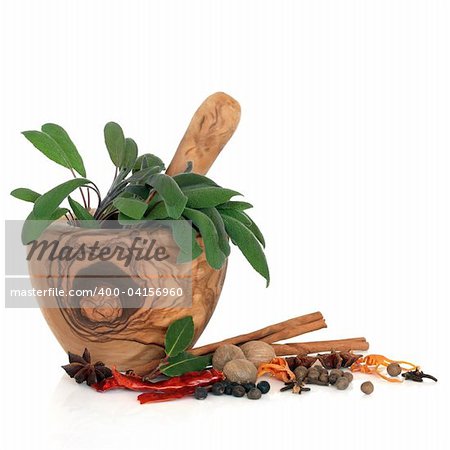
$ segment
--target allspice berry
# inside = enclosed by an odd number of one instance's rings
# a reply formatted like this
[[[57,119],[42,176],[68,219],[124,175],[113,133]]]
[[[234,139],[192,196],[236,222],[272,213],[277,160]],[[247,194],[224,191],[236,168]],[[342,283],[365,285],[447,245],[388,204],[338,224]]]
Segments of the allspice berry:
[[[350,372],[344,372],[343,376],[348,379],[349,383],[351,383],[353,379],[353,374]]]
[[[314,366],[309,369],[308,368],[308,372],[307,376],[309,380],[314,381],[318,380],[320,375],[320,370]]]
[[[329,383],[333,385],[336,383],[337,379],[343,376],[343,371],[339,369],[331,369],[329,373]]]
[[[306,367],[302,366],[298,366],[294,371],[294,373],[296,377],[296,381],[299,383],[303,382],[303,381],[306,377],[308,373],[308,369]]]
[[[368,381],[367,381],[361,384],[361,390],[364,394],[369,395],[374,391],[374,386],[372,382]]]
[[[392,377],[396,377],[402,373],[402,371],[401,366],[397,363],[392,363],[387,366],[387,373]]]
[[[245,356],[243,352],[238,346],[230,344],[225,344],[219,346],[214,353],[212,359],[212,363],[213,367],[217,370],[222,371],[224,367],[229,361],[237,359],[245,359]]]
[[[343,390],[347,389],[349,385],[349,381],[346,377],[342,376],[343,377],[339,377],[336,382],[335,385],[338,390]]]

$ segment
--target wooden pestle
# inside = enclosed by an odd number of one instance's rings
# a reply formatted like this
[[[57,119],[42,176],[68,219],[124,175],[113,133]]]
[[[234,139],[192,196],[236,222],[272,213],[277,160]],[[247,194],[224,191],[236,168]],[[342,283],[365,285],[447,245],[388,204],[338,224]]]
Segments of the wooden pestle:
[[[192,118],[190,123],[166,172],[167,174],[172,176],[185,171],[189,160],[193,165],[193,172],[199,174],[206,174],[223,148],[232,136],[238,125],[240,118],[240,106],[238,102],[228,95],[222,92],[218,92],[208,97],[199,107]]]

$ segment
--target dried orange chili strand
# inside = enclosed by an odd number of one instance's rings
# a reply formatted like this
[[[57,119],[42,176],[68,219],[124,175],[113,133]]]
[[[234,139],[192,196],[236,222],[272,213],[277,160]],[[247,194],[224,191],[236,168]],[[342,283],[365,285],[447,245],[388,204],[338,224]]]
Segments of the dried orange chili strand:
[[[396,378],[386,376],[382,371],[390,364],[394,362],[400,364],[401,368],[405,371],[410,370],[416,370],[418,366],[409,362],[405,361],[396,361],[388,358],[382,355],[368,355],[359,359],[350,367],[350,371],[376,375],[390,382],[402,382],[403,380]]]
[[[268,363],[264,363],[259,366],[257,377],[261,376],[265,374],[269,374],[282,381],[287,382],[294,381],[296,377],[289,367],[287,361],[283,358],[274,358]]]

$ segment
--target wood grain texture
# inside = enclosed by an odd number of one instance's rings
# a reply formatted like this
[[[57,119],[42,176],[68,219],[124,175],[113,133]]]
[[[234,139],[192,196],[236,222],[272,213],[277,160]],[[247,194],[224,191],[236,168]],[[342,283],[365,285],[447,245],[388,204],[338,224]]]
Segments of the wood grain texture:
[[[92,230],[73,227],[62,223],[55,223],[48,228],[42,237],[50,242],[55,239],[60,242],[60,247],[94,243],[99,240],[101,246],[129,246],[133,238],[139,236],[143,239],[156,239],[165,245],[172,257],[165,262],[138,261],[126,267],[124,261],[107,261],[98,266],[99,262],[54,260],[47,258],[37,261],[37,255],[29,261],[29,271],[32,284],[36,289],[58,288],[64,290],[64,295],[46,296],[39,299],[42,312],[50,328],[65,351],[81,354],[85,346],[90,349],[93,359],[102,361],[108,365],[115,365],[119,370],[138,369],[150,361],[164,356],[164,334],[172,321],[187,315],[193,315],[195,327],[194,345],[209,321],[217,304],[222,288],[226,272],[226,264],[219,270],[214,270],[207,264],[204,253],[191,263],[182,264],[182,269],[174,264],[178,250],[169,232],[142,229],[129,232],[105,233],[101,230]],[[78,295],[68,296],[69,289],[85,289],[97,286],[124,289],[140,287],[186,287],[186,278],[192,278],[192,300],[190,304],[190,292],[185,292],[184,296],[167,300],[136,296],[130,299],[127,295]]]
[[[192,161],[193,165],[193,172],[205,175],[225,145],[229,140],[238,126],[241,112],[239,103],[227,94],[219,92],[210,96],[202,103],[193,116],[189,125],[167,170],[167,174],[174,175],[185,171],[188,161]]]

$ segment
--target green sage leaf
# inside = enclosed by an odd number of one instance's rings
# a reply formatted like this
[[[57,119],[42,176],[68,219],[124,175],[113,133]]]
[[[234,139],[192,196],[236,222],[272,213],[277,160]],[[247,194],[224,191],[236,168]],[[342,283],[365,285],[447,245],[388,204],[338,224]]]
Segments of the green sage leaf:
[[[180,250],[180,252],[177,257],[177,263],[182,264],[193,260],[202,254],[202,249],[196,240],[197,234],[196,230],[192,227],[190,223],[184,219],[180,219],[171,223],[173,237]]]
[[[148,179],[151,175],[158,174],[161,170],[162,169],[158,166],[154,166],[156,167],[151,167],[136,171],[128,178],[125,180],[131,185],[135,185],[144,184]]]
[[[266,258],[258,240],[255,236],[245,225],[235,218],[225,215],[222,216],[224,221],[226,230],[232,240],[240,249],[253,268],[265,278],[268,286],[270,282],[270,276]]]
[[[140,198],[144,200],[148,198],[150,191],[149,187],[144,185],[128,185],[123,191],[132,195]]]
[[[184,194],[188,197],[187,206],[191,208],[199,209],[200,208],[208,208],[217,206],[229,200],[234,196],[241,195],[236,191],[219,187],[206,186],[208,187],[202,187],[186,189],[183,190]]]
[[[24,201],[34,203],[40,196],[40,194],[30,189],[26,188],[18,188],[14,190],[9,194],[16,198]]]
[[[183,193],[172,177],[164,174],[153,174],[146,181],[146,183],[153,187],[158,194],[160,195],[166,206],[170,218],[178,219],[182,214],[187,202],[187,198]]]
[[[141,200],[133,198],[118,197],[114,199],[113,204],[118,210],[127,216],[133,219],[138,220],[142,219],[148,207],[147,203]]]
[[[87,209],[84,208],[80,203],[73,199],[69,195],[68,200],[74,214],[77,219],[82,222],[85,227],[93,228],[97,228],[97,222]]]
[[[235,219],[239,221],[245,225],[245,226],[249,227],[252,223],[251,219],[243,212],[239,210],[230,209],[226,209],[220,211],[222,215],[226,215]]]
[[[230,201],[222,204],[218,205],[217,209],[227,209],[244,210],[252,208],[254,206],[247,202],[241,201]]]
[[[67,132],[60,126],[56,124],[50,123],[42,125],[41,130],[55,140],[65,155],[70,164],[71,168],[72,168],[83,177],[86,177],[86,172],[82,158],[78,151],[76,147],[70,138]]]
[[[72,166],[69,160],[66,155],[63,151],[60,146],[52,137],[45,133],[40,131],[31,130],[22,132],[23,135],[40,151],[46,156],[53,161],[62,166],[70,169]]]
[[[159,167],[161,169],[157,171],[160,172],[165,169],[164,163],[160,158],[152,154],[148,153],[138,157],[135,162],[133,169],[133,173],[137,171],[149,168]]]
[[[42,233],[50,224],[64,215],[70,211],[65,208],[58,208],[52,212],[49,217],[44,220],[40,219],[41,220],[36,219],[33,211],[29,214],[23,225],[22,229],[21,238],[23,244],[26,245],[35,240],[39,238]]]
[[[161,201],[161,202],[158,203],[146,214],[145,219],[150,220],[160,220],[167,219],[169,218],[169,214],[166,207],[165,203]]]
[[[125,146],[123,155],[122,160],[120,164],[120,168],[129,171],[133,168],[137,158],[138,150],[137,144],[134,140],[130,138],[125,138]]]
[[[247,225],[247,227],[255,236],[264,248],[265,246],[265,240],[263,235],[259,228],[256,224],[247,214],[243,212],[243,214],[251,221],[251,225]]]
[[[124,159],[125,147],[125,139],[122,128],[116,122],[110,122],[105,125],[104,130],[104,137],[106,146],[111,160],[115,166],[119,168],[121,164]]]
[[[183,352],[174,357],[170,357],[167,363],[160,367],[160,371],[164,374],[170,377],[180,376],[186,373],[200,371],[211,365],[211,355],[195,356],[187,352]]]
[[[201,209],[213,222],[218,234],[219,240],[219,246],[223,253],[228,257],[230,253],[230,247],[228,237],[223,220],[220,214],[216,208]]]
[[[175,356],[187,349],[192,341],[194,334],[194,324],[192,316],[186,316],[171,323],[166,333],[165,340],[165,351],[168,357]]]
[[[226,257],[220,248],[219,243],[219,236],[213,221],[203,212],[188,208],[184,209],[183,216],[193,222],[193,223],[199,230],[205,246],[205,252],[207,261],[210,266],[215,269],[220,269],[224,264]]]
[[[72,192],[79,187],[89,184],[91,182],[84,178],[77,178],[65,182],[57,186],[39,197],[34,204],[33,212],[36,219],[46,219],[50,217],[52,213],[56,210],[64,199]]]
[[[190,187],[213,186],[218,187],[218,185],[212,180],[206,176],[193,173],[182,173],[174,176],[173,178],[181,188]]]

